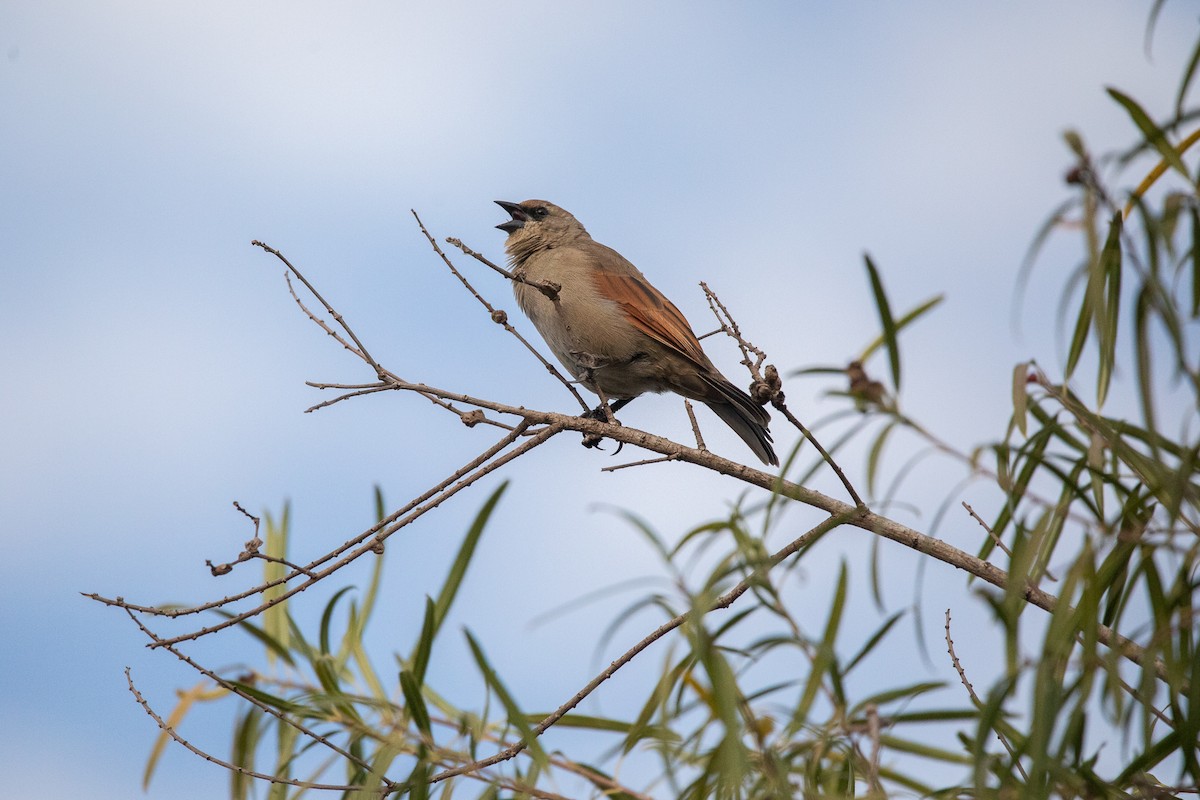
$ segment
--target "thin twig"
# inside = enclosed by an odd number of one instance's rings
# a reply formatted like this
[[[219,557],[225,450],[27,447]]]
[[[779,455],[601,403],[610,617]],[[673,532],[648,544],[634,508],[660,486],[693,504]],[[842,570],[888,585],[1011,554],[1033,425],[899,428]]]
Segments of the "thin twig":
[[[772,401],[772,406],[783,414],[786,419],[797,428],[808,441],[812,443],[823,459],[832,469],[854,502],[857,507],[866,508],[865,504],[839,465],[824,448],[808,428],[795,417],[786,405],[782,392],[777,392],[775,397]],[[770,366],[767,369],[768,373],[772,372],[774,368]]]
[[[996,535],[992,529],[975,511],[970,504],[962,500],[961,504],[973,519],[984,529],[995,544],[1008,556],[1011,561],[1014,555],[1000,537]],[[1042,571],[1048,579],[1054,582],[1058,581],[1057,576],[1047,568]]]
[[[469,479],[472,483],[486,472],[471,476],[472,472],[487,464],[501,452],[522,437],[530,423],[523,422],[489,448],[439,483],[337,548],[309,563],[306,568],[313,571],[353,547],[378,536],[422,504],[437,496],[457,481]],[[228,596],[218,600],[186,608],[162,608],[132,604],[119,597],[110,600],[95,593],[88,593],[83,595],[104,604],[124,608],[153,615],[172,618],[198,613],[220,607],[260,594],[274,587],[282,585],[299,576],[298,571],[273,580],[263,583],[237,594]],[[540,430],[538,436],[545,436],[552,429],[547,428]],[[327,573],[319,573],[318,580]],[[266,605],[258,610],[265,610]]]
[[[416,211],[411,212],[424,235],[435,252],[451,272],[486,309],[494,322],[502,325],[505,330],[517,338],[526,349],[534,355],[543,366],[562,383],[581,405],[585,412],[591,409],[571,382],[564,376],[508,322],[507,312],[494,308],[470,283],[456,268],[431,234],[427,230]],[[512,279],[516,278],[472,251],[468,254],[473,255]]]
[[[200,664],[177,648],[169,645],[163,645],[164,649],[192,668],[218,685],[244,699],[264,712],[297,730],[304,735],[328,748],[335,753],[369,772],[371,768],[367,762],[341,747],[326,737],[301,724],[291,717],[243,690],[233,682],[224,678]],[[128,615],[142,632],[153,641],[162,642],[161,638],[142,623],[135,613],[126,609]],[[384,782],[391,787],[392,783],[385,778]]]
[[[613,472],[628,468],[658,463],[670,462],[679,460],[679,456],[675,454],[646,459],[613,466],[602,467],[600,472]]]
[[[951,612],[948,608],[945,614],[945,638],[952,663],[971,699],[977,709],[982,709],[984,705],[976,693],[967,677],[963,668],[955,652],[950,630]],[[996,735],[1009,754],[1011,760],[1024,779],[1027,783],[1029,779],[1015,751],[1007,738],[998,728],[994,728]]]
[[[685,409],[690,421],[693,433],[695,437],[698,449],[703,451],[707,449],[706,445],[702,436],[698,422],[691,402],[685,398],[684,401]]]
[[[337,551],[350,550],[346,555],[318,572],[314,576],[275,595],[255,608],[229,616],[219,622],[196,631],[162,640],[168,645],[197,639],[249,619],[301,592],[367,553],[378,552],[378,546],[390,536],[488,474],[548,440],[561,431],[561,427],[549,426],[536,436],[527,439],[515,448],[485,464],[461,480],[436,493],[429,501],[416,507],[413,511],[379,530],[372,536],[361,534],[350,542],[364,542],[349,550],[349,542]],[[151,648],[163,645],[152,643]]]
[[[465,254],[472,257],[491,268],[511,281],[524,284],[536,289],[552,301],[556,301],[562,288],[560,284],[550,281],[535,281],[522,274],[515,273],[498,266],[479,253],[468,247],[459,239],[452,237],[447,237],[445,241],[461,250]]]
[[[209,762],[241,775],[276,784],[283,784],[301,788],[350,792],[360,790],[365,787],[346,785],[317,783],[285,778],[254,771],[223,760],[204,751],[193,745],[183,738],[156,713],[137,689],[132,681],[131,669],[127,667],[125,673],[129,689],[145,712],[154,719],[160,729],[185,748]]]
[[[292,282],[290,273],[285,269],[284,276],[289,292],[294,301],[305,315],[312,321],[349,351],[370,364],[372,360],[368,355],[348,342],[338,332],[333,329],[306,306],[297,293]]]
[[[756,383],[761,381],[760,367],[766,359],[766,354],[743,337],[736,322],[728,310],[716,295],[702,280],[699,284],[706,296],[710,308],[724,332],[736,341],[743,356],[742,362],[749,370]],[[752,361],[751,354],[755,356]]]
[[[706,296],[710,308],[724,332],[735,340],[743,356],[742,364],[746,366],[752,375],[751,397],[761,404],[769,402],[776,409],[811,442],[822,458],[832,469],[856,505],[861,508],[867,507],[841,468],[810,431],[791,412],[786,405],[781,379],[777,369],[772,365],[767,365],[765,370],[759,370],[767,357],[764,351],[746,339],[728,309],[706,283],[702,281],[700,285]]]
[[[285,264],[288,270],[297,277],[320,303],[352,340],[357,350],[356,354],[372,365],[377,366],[377,362],[372,357],[353,331],[345,321],[340,313],[331,306],[315,288],[281,252],[258,240],[254,240],[250,243],[273,255]],[[332,333],[322,322],[322,327]],[[309,311],[309,317],[315,318]],[[346,345],[348,349],[354,351],[354,349]]]
[[[556,434],[567,430],[598,435],[665,455],[677,454],[678,459],[736,479],[835,515],[849,514],[849,524],[965,571],[1002,590],[1008,589],[1009,575],[1004,570],[948,543],[864,508],[846,504],[820,492],[783,479],[778,476],[722,457],[710,451],[703,451],[627,426],[613,426],[590,418],[510,406],[422,384],[398,382],[395,389],[434,393],[440,397],[519,417],[528,425],[548,425],[528,438],[527,443],[536,439],[538,444]],[[177,616],[219,606],[285,582],[281,579],[231,597],[187,609],[166,609],[128,604],[122,598],[111,599],[92,592],[83,595],[101,603],[164,616]],[[1147,655],[1144,647],[1101,624],[1096,627],[1097,640],[1139,666],[1145,664]],[[1020,591],[1023,600],[1052,613],[1060,607],[1058,598],[1034,586],[1026,586]],[[322,564],[378,530],[380,524],[322,558]],[[1165,666],[1158,660],[1153,662],[1158,678],[1166,680]],[[259,607],[227,624],[234,624],[264,609]],[[523,427],[509,435],[515,439],[524,434]],[[505,464],[515,456],[511,453],[504,457]],[[432,489],[423,498],[436,493]]]

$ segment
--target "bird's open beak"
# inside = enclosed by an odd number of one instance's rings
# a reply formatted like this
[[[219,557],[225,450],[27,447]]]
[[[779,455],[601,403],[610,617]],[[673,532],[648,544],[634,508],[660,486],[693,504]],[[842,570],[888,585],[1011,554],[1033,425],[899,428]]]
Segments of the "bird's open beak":
[[[529,218],[525,209],[518,204],[506,201],[494,201],[511,215],[512,219],[500,224],[495,227],[510,234],[523,227],[525,223]]]

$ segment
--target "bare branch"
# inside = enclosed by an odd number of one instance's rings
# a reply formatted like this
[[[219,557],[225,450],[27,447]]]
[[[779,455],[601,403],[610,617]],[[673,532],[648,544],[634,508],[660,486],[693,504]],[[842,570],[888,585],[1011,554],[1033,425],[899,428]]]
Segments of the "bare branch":
[[[1000,537],[996,535],[992,529],[975,511],[967,502],[962,501],[961,505],[978,524],[984,529],[995,544],[1009,557],[1010,561],[1013,557],[1013,553],[1003,541]],[[1047,568],[1044,568],[1043,573],[1050,581],[1058,582],[1058,577]]]
[[[284,778],[254,771],[220,759],[196,747],[183,738],[156,713],[136,688],[131,677],[131,669],[126,667],[125,672],[129,689],[140,706],[156,723],[160,729],[185,748],[209,762],[241,775],[276,784],[281,784],[304,788],[348,792],[358,790],[364,787],[345,785],[316,783]]]
[[[319,294],[315,288],[281,252],[258,240],[254,240],[250,243],[275,256],[284,263],[288,271],[299,279],[309,291],[322,305],[354,343],[355,347],[351,347],[338,337],[345,347],[378,369],[378,364],[370,355],[357,336],[344,320],[341,315]],[[316,322],[330,334],[335,335],[331,330],[306,309],[308,316]],[[293,297],[297,297],[293,291]]]
[[[685,398],[684,401],[685,409],[689,418],[698,449],[703,451],[708,450],[701,433],[697,419],[691,402]]]

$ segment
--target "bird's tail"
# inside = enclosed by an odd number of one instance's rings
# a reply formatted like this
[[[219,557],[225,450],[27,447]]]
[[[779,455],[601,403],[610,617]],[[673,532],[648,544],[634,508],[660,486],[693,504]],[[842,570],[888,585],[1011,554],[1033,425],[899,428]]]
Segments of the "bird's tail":
[[[768,429],[770,417],[766,410],[751,399],[747,393],[725,380],[713,377],[705,380],[720,398],[711,396],[704,401],[714,413],[726,423],[753,451],[764,463],[773,466],[778,466],[779,462],[772,445],[772,438]]]

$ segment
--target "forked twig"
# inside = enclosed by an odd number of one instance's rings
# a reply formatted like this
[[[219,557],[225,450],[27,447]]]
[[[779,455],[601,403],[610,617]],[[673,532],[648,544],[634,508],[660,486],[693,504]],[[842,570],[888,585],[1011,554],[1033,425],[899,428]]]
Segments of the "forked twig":
[[[861,508],[867,507],[841,468],[810,431],[792,413],[786,404],[781,379],[774,365],[767,365],[764,371],[759,369],[767,358],[765,352],[746,339],[728,309],[703,280],[700,285],[706,296],[710,309],[716,318],[722,331],[735,340],[743,356],[741,363],[747,367],[754,381],[750,394],[755,401],[764,404],[768,402],[784,416],[814,447],[834,472],[856,505]]]

